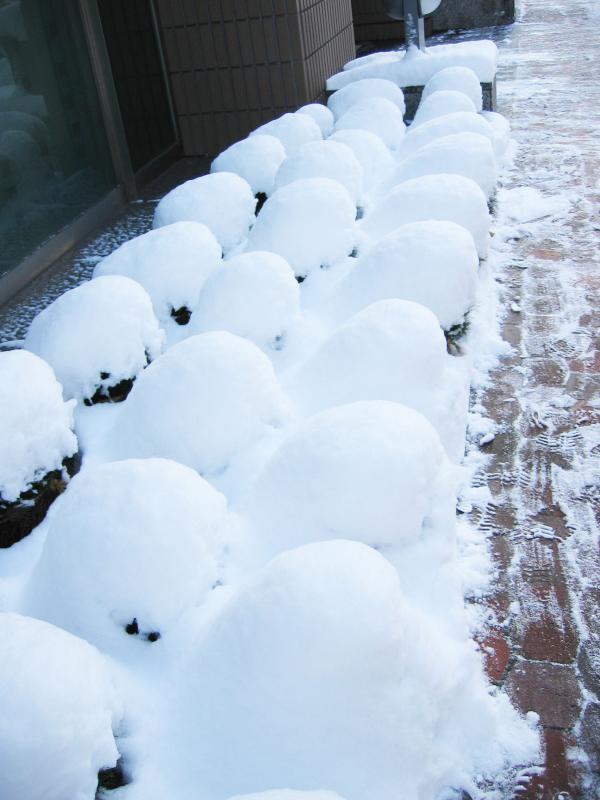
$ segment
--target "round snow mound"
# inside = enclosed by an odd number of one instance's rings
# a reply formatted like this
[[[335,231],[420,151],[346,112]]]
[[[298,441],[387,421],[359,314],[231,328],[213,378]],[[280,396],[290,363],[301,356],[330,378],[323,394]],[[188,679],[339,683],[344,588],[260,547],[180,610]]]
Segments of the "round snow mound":
[[[166,323],[172,320],[172,312],[184,308],[191,310],[196,304],[204,281],[217,267],[221,260],[221,247],[210,230],[203,224],[196,222],[177,222],[143,234],[125,243],[108,256],[100,261],[94,271],[94,277],[106,275],[122,275],[137,281],[148,293],[152,301],[155,313],[161,322]]]
[[[236,256],[228,261],[207,280],[189,326],[193,334],[213,330],[224,330],[252,340],[261,347],[272,345],[284,332],[299,312],[300,300],[300,291],[292,269],[282,257],[274,253],[257,251]]]
[[[150,297],[138,283],[125,276],[101,276],[66,292],[34,318],[25,340],[25,348],[38,355],[50,364],[63,387],[66,398],[89,399],[99,390],[106,390],[124,380],[135,379],[147,364],[148,359],[153,360],[160,354],[164,340],[164,335],[155,318]]]
[[[250,133],[250,137],[263,134],[271,135],[279,139],[285,150],[287,156],[291,155],[303,144],[310,141],[317,141],[323,138],[319,124],[308,114],[286,113],[281,116],[262,125]]]
[[[374,98],[383,98],[393,103],[398,109],[402,117],[405,112],[405,104],[403,92],[395,83],[387,79],[367,78],[350,84],[335,92],[328,98],[327,105],[337,119],[341,118],[353,105],[362,100]]]
[[[244,179],[250,186],[254,194],[261,193],[267,194],[271,192],[275,175],[286,155],[284,147],[278,138],[268,135],[256,135],[234,143],[213,160],[211,167],[211,173],[224,172],[234,173]]]
[[[369,131],[354,129],[338,130],[330,137],[330,141],[339,142],[348,146],[353,152],[362,167],[363,173],[363,187],[366,193],[370,191],[386,176],[392,171],[396,163],[388,148],[384,143],[381,137]]]
[[[510,140],[510,125],[507,119],[499,113],[488,111],[484,111],[481,116],[485,119],[492,128],[493,136],[493,146],[497,159],[501,160],[504,156],[507,150]]]
[[[42,556],[32,578],[30,607],[34,613],[103,647],[114,640],[127,641],[126,627],[136,621],[140,636],[157,633],[164,635],[184,612],[207,597],[216,580],[220,541],[226,517],[226,499],[191,469],[175,462],[161,459],[144,459],[108,463],[86,468],[72,479],[66,492],[52,507],[48,517],[49,529]]]
[[[327,138],[333,130],[334,122],[334,116],[327,106],[320,103],[313,103],[301,107],[296,113],[305,114],[312,118],[320,128],[323,138]]]
[[[400,158],[404,159],[420,148],[439,138],[450,135],[464,133],[475,133],[488,138],[494,147],[496,137],[493,129],[483,116],[469,112],[456,112],[435,118],[414,128],[409,128],[402,144],[399,154]]]
[[[438,90],[431,94],[419,104],[414,120],[411,127],[416,127],[438,117],[452,113],[461,112],[470,112],[475,113],[477,109],[470,97],[461,91],[447,90]]]
[[[226,467],[233,456],[259,439],[271,429],[281,423],[286,410],[286,404],[269,359],[253,343],[224,331],[195,335],[174,346],[142,373],[122,409],[112,434],[113,445],[120,457],[141,457],[160,456],[173,459],[189,466],[201,473],[213,473]]]
[[[0,667],[0,797],[10,800],[88,800],[96,795],[99,769],[115,766],[119,756],[113,736],[113,728],[119,723],[122,710],[102,658],[89,644],[47,623],[10,613],[0,613],[0,638],[3,642]]]
[[[476,133],[458,133],[440,138],[421,148],[400,163],[386,185],[390,188],[403,181],[422,176],[442,173],[462,175],[476,181],[488,199],[493,193],[497,182],[497,172],[494,152],[488,138]]]
[[[480,82],[476,74],[472,69],[462,66],[456,66],[443,69],[438,72],[427,82],[422,93],[421,102],[425,100],[435,92],[443,90],[457,91],[461,92],[469,97],[473,103],[476,111],[481,112],[483,105],[482,90]]]
[[[19,350],[0,352],[0,440],[2,444],[0,451],[0,500],[9,503],[16,501],[20,495],[49,472],[60,469],[64,459],[73,455],[78,449],[77,439],[72,430],[74,401],[63,402],[62,389],[49,365],[30,352]]]
[[[288,261],[299,278],[322,266],[327,268],[352,252],[355,241],[355,205],[345,188],[339,182],[326,178],[312,178],[297,181],[281,188],[266,201],[249,236],[247,246],[248,251],[265,250],[277,253]]]
[[[430,310],[421,305],[409,301],[392,299],[379,301],[367,307],[338,328],[300,368],[294,377],[292,396],[308,414],[334,406],[364,400],[388,400],[404,404],[430,417],[433,404],[443,382],[443,373],[447,359],[446,342],[436,317]]]
[[[383,97],[374,97],[357,101],[342,115],[338,119],[335,125],[335,130],[350,129],[357,129],[366,130],[378,135],[391,150],[400,148],[405,132],[405,127],[402,114],[397,105]]]
[[[344,280],[339,289],[338,296],[341,309],[347,316],[378,300],[392,298],[410,300],[426,306],[436,315],[442,327],[446,330],[457,324],[461,324],[474,301],[478,266],[478,257],[473,238],[466,229],[453,222],[430,220],[403,225],[382,239],[358,260],[356,267]]]
[[[366,237],[366,245],[377,242],[400,226],[409,223],[430,220],[442,220],[456,223],[467,229],[473,237],[480,258],[487,257],[489,246],[489,232],[491,221],[486,197],[480,187],[472,179],[459,175],[434,174],[408,180],[395,187],[371,210],[360,224],[360,233]]]
[[[231,172],[217,172],[185,182],[171,191],[160,200],[155,211],[153,227],[158,228],[180,221],[196,221],[204,224],[210,229],[226,253],[244,240],[255,219],[256,198],[249,184],[240,176]]]
[[[420,413],[394,402],[371,401],[333,407],[312,417],[276,451],[260,476],[248,504],[249,514],[265,544],[266,554],[273,554],[308,542],[340,538],[361,541],[377,547],[397,546],[418,539],[438,521],[438,532],[443,518],[446,535],[450,527],[452,503],[442,490],[442,478],[446,476],[446,457],[437,434],[431,425]]]
[[[360,543],[337,541],[308,545],[281,555],[256,574],[225,606],[201,641],[189,675],[182,723],[211,734],[189,742],[186,763],[193,765],[195,782],[204,788],[208,797],[223,798],[273,785],[304,787],[324,786],[355,800],[441,797],[445,787],[463,785],[467,777],[500,769],[507,756],[536,757],[536,734],[517,718],[505,699],[491,697],[472,641],[449,637],[445,630],[405,601],[396,572],[382,555]]]
[[[329,178],[337,181],[344,186],[355,204],[359,204],[362,193],[363,172],[362,167],[351,148],[342,143],[329,140],[307,143],[300,148],[296,154],[289,157],[283,162],[275,178],[274,185],[274,191],[297,180],[312,178]]]

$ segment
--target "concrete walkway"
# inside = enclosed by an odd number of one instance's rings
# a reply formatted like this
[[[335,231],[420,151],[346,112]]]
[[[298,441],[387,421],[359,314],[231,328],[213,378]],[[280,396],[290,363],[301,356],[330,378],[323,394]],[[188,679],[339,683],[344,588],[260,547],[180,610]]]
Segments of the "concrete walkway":
[[[517,24],[496,34],[501,51],[499,110],[508,117],[520,149],[499,197],[495,245],[504,311],[503,336],[514,348],[492,377],[492,387],[474,399],[497,424],[498,434],[483,450],[490,455],[484,472],[477,477],[479,485],[490,488],[490,500],[471,515],[472,520],[490,539],[498,575],[490,605],[494,620],[483,642],[492,679],[506,688],[519,708],[539,714],[544,734],[545,754],[542,764],[516,775],[514,786],[501,796],[524,800],[558,800],[600,798],[600,190],[600,2],[596,0],[521,0]],[[533,186],[541,195],[513,189]]]

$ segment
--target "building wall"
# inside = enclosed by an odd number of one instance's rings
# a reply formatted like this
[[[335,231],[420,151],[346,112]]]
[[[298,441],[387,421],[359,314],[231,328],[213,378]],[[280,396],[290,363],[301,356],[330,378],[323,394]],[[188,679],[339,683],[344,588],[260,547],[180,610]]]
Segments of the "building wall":
[[[323,97],[326,78],[338,70],[355,55],[355,47],[351,0],[190,0],[155,0],[172,88],[173,98],[185,155],[215,154],[262,123],[283,113]]]

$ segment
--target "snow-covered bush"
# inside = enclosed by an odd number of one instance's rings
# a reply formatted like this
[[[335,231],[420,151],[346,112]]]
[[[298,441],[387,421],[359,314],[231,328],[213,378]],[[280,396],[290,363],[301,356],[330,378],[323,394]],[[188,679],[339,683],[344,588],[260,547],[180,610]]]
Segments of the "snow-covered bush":
[[[194,726],[204,734],[185,741],[185,763],[191,767],[194,784],[215,800],[224,800],[233,794],[263,790],[265,786],[293,786],[301,790],[324,786],[352,800],[390,800],[440,797],[449,786],[460,787],[473,776],[501,770],[508,754],[515,759],[536,757],[536,735],[515,714],[504,697],[492,698],[471,641],[450,637],[444,629],[405,600],[395,569],[376,551],[356,542],[336,541],[308,545],[281,555],[256,574],[225,606],[198,643],[196,656],[185,680],[189,688],[181,707],[182,725]]]
[[[296,433],[283,442],[267,464],[247,502],[247,511],[269,555],[309,542],[330,539],[352,539],[378,547],[402,546],[434,532],[451,538],[453,529],[453,501],[451,487],[449,492],[446,458],[437,433],[419,412],[394,402],[370,401],[338,406],[319,413],[304,423]]]
[[[127,277],[111,275],[96,278],[66,292],[36,316],[30,326],[25,341],[25,348],[41,357],[51,366],[67,397],[86,401],[121,400],[128,393],[132,382],[148,363],[159,355],[163,346],[164,336],[154,315],[151,299],[141,285]]]
[[[405,127],[402,114],[397,105],[383,97],[373,97],[357,101],[342,115],[336,120],[335,131],[346,129],[357,129],[366,130],[378,135],[390,149],[394,150],[399,148],[405,133]]]
[[[87,643],[47,623],[14,614],[0,613],[0,639],[3,643],[0,668],[0,797],[10,800],[92,800],[96,793],[99,770],[114,766],[119,758],[112,731],[120,722],[122,709],[100,654]]]
[[[489,139],[491,144],[494,145],[495,139],[495,133],[492,127],[483,116],[469,111],[465,112],[457,112],[440,116],[418,126],[409,128],[398,154],[401,159],[406,158],[420,148],[427,145],[437,139],[450,135],[464,133],[473,133],[481,135]]]
[[[363,170],[352,149],[343,143],[326,140],[327,141],[311,142],[304,145],[293,155],[285,159],[276,175],[274,183],[274,191],[297,180],[312,178],[329,178],[337,181],[346,188],[355,205],[359,204],[362,195],[363,181]]]
[[[479,186],[472,180],[457,174],[449,175],[440,173],[412,179],[399,184],[380,200],[378,204],[370,210],[359,225],[362,242],[361,251],[390,233],[403,224],[428,220],[444,220],[454,222],[466,228],[473,236],[480,258],[486,258],[489,247],[489,232],[491,221],[486,197]]]
[[[334,118],[333,114],[328,107],[320,103],[311,103],[300,108],[297,113],[305,114],[312,118],[320,128],[323,138],[327,138],[333,130],[334,122]]]
[[[441,173],[462,175],[475,181],[488,198],[493,194],[497,181],[497,172],[494,152],[489,139],[476,133],[460,133],[441,137],[422,147],[402,161],[388,180],[380,187],[382,191],[406,180],[426,175]]]
[[[339,182],[326,178],[312,178],[296,181],[278,190],[265,203],[249,236],[246,248],[248,251],[265,250],[275,252],[287,260],[294,270],[296,275],[301,278],[322,266],[330,266],[350,253],[355,243],[355,222],[356,208],[346,189]]]
[[[223,266],[208,279],[202,291],[190,324],[190,333],[200,333],[212,330],[224,330],[252,340],[261,347],[272,345],[280,338],[299,311],[300,291],[292,269],[282,257],[272,252],[258,251],[242,254],[224,262]]]
[[[286,113],[281,116],[262,125],[250,133],[250,137],[265,134],[273,136],[280,140],[288,156],[293,154],[303,144],[310,141],[317,141],[323,138],[319,124],[308,114]]]
[[[355,268],[344,280],[339,288],[336,304],[339,311],[346,316],[355,313],[371,303],[382,299],[395,298],[409,300],[425,305],[435,313],[442,327],[447,330],[462,323],[474,301],[478,264],[478,254],[472,236],[466,229],[453,222],[429,220],[403,225],[382,239],[358,260]]]
[[[253,343],[221,330],[190,337],[174,346],[142,373],[121,411],[111,435],[113,451],[119,457],[146,457],[155,456],[171,458],[206,474],[213,473],[226,467],[233,456],[280,424],[286,412],[286,403],[268,357]]]
[[[364,79],[353,83],[335,92],[328,99],[327,104],[337,120],[343,116],[353,105],[362,100],[374,98],[384,98],[396,105],[401,115],[405,114],[405,104],[403,92],[393,81],[382,79]]]
[[[274,136],[264,134],[249,137],[233,144],[214,159],[211,165],[211,172],[227,172],[236,174],[247,181],[255,195],[261,193],[267,194],[271,192],[275,175],[286,155],[285,149],[279,139]]]
[[[173,461],[152,458],[108,463],[86,468],[73,479],[64,495],[54,504],[48,517],[48,534],[40,560],[32,577],[29,591],[28,608],[31,612],[104,648],[138,633],[151,641],[169,630],[185,610],[205,599],[217,579],[217,565],[226,518],[226,499],[191,469]]]
[[[363,169],[363,187],[365,192],[369,192],[385,177],[392,171],[396,163],[388,148],[380,137],[369,131],[354,129],[343,129],[332,134],[330,141],[343,143],[350,147]]]
[[[493,132],[493,146],[497,159],[500,160],[504,157],[508,147],[510,139],[510,125],[507,119],[502,115],[498,113],[489,111],[484,111],[481,115],[488,123],[491,127]]]
[[[436,316],[424,306],[404,300],[391,299],[376,302],[354,316],[336,330],[299,368],[291,381],[290,394],[306,413],[310,413],[334,406],[362,400],[387,400],[405,404],[429,417],[433,401],[441,389],[444,367],[448,358],[445,339]]]
[[[222,252],[219,244],[210,230],[202,223],[181,221],[143,234],[125,243],[99,262],[94,271],[94,277],[106,275],[122,275],[137,281],[149,293],[156,315],[163,325],[174,319],[183,325],[188,321],[191,311],[196,304],[204,281],[220,265]]]
[[[226,253],[245,239],[255,219],[256,198],[249,184],[240,176],[231,172],[217,172],[187,181],[172,190],[159,201],[154,214],[153,227],[158,228],[180,221],[194,221],[203,223],[210,229]]]
[[[452,113],[463,112],[470,112],[475,113],[476,109],[475,105],[468,95],[462,92],[451,90],[438,90],[431,94],[420,103],[411,127],[416,127],[438,117]]]
[[[464,93],[472,100],[476,111],[481,111],[483,106],[482,88],[479,79],[473,70],[467,67],[459,66],[454,66],[443,69],[436,73],[427,83],[424,88],[421,99],[422,102],[435,92],[442,90],[458,91]]]

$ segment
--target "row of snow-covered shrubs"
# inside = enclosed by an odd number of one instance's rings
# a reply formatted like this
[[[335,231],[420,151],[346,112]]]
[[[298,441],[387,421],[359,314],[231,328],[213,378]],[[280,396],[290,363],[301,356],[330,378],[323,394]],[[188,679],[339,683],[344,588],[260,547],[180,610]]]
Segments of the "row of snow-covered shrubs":
[[[211,173],[175,188],[157,205],[153,230],[126,243],[98,264],[94,279],[60,297],[33,320],[23,350],[0,354],[0,427],[9,447],[0,458],[0,498],[17,507],[29,489],[75,454],[80,441],[84,464],[41,526],[17,591],[6,592],[0,635],[7,648],[0,665],[3,704],[0,725],[0,796],[14,800],[93,799],[99,770],[116,762],[115,733],[131,781],[124,798],[227,800],[231,795],[284,787],[314,791],[313,800],[432,799],[450,786],[472,788],[472,776],[490,774],[535,750],[535,736],[523,727],[504,696],[490,694],[464,618],[455,551],[455,473],[464,438],[465,383],[447,350],[444,332],[461,325],[475,300],[479,259],[487,254],[490,220],[487,206],[509,136],[502,117],[481,112],[481,88],[473,72],[453,67],[432,78],[411,128],[405,133],[403,92],[388,80],[362,79],[333,94],[327,106],[311,105],[266,124],[215,158]],[[272,800],[304,796],[282,791],[264,794]]]

